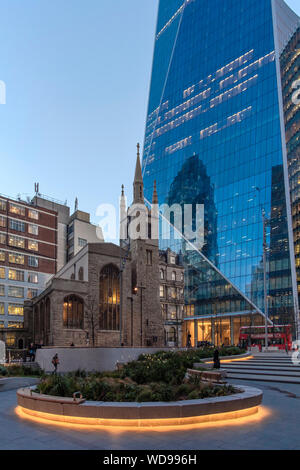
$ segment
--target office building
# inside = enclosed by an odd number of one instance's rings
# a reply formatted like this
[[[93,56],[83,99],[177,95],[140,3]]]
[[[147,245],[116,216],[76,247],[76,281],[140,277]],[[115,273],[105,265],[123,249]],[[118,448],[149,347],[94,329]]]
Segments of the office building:
[[[292,213],[292,221],[294,237],[295,260],[296,266],[298,289],[298,294],[300,291],[300,106],[299,102],[300,92],[300,82],[296,83],[300,78],[299,69],[300,71],[300,27],[295,33],[289,41],[282,53],[280,58],[282,82],[283,100],[285,120],[288,167],[291,197]]]
[[[24,324],[24,301],[38,296],[44,289],[47,283],[66,263],[69,258],[80,251],[82,247],[91,242],[103,242],[101,229],[90,223],[90,215],[78,210],[71,216],[69,207],[61,202],[37,193],[33,199],[28,201],[16,200],[0,195],[0,338],[6,342],[7,347],[17,348],[21,349],[27,345],[28,331],[29,326]],[[73,234],[72,239],[69,233]]]
[[[185,269],[185,335],[191,333],[193,345],[202,340],[210,340],[217,344],[238,343],[240,326],[265,323],[265,316],[275,323],[291,323],[296,337],[299,316],[288,171],[280,70],[280,55],[300,23],[297,15],[281,0],[160,0],[159,5],[143,157],[143,169],[146,201],[150,202],[153,183],[156,179],[159,204],[204,204],[204,246],[200,248],[194,244],[192,237],[167,240],[162,228],[160,234],[160,248],[182,252]],[[264,288],[263,241],[263,213],[266,227],[266,290]]]

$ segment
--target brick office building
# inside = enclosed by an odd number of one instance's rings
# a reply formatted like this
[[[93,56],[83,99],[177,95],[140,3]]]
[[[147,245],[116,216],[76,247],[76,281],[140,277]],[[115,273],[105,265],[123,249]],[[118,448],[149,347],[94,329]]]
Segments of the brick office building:
[[[42,208],[31,203],[15,200],[0,196],[0,339],[5,340],[8,347],[16,347],[23,348],[26,343],[27,332],[24,328],[24,313],[23,304],[25,299],[31,299],[43,290],[46,283],[56,271],[57,263],[57,213],[53,210]]]
[[[68,258],[71,240],[70,234],[72,231],[72,239],[76,253],[86,244],[91,241],[103,241],[101,229],[90,223],[90,215],[76,209],[74,214],[70,216],[70,209],[67,205],[37,193],[31,201],[14,200],[0,195],[0,339],[6,342],[7,347],[19,349],[26,347],[33,338],[30,326],[24,317],[24,302],[37,296],[44,290],[47,283],[54,274],[64,266]],[[76,223],[76,230],[71,230]]]

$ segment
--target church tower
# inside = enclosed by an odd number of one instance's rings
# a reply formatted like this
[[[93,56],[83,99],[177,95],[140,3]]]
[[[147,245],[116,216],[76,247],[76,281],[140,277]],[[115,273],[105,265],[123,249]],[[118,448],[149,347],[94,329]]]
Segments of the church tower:
[[[138,143],[137,148],[137,155],[135,173],[133,185],[133,202],[127,212],[128,236],[129,255],[131,266],[132,288],[132,299],[131,304],[128,300],[127,312],[131,309],[132,318],[131,325],[131,334],[128,329],[130,325],[126,325],[127,331],[127,338],[133,337],[131,344],[135,347],[162,347],[164,344],[164,325],[161,310],[159,292],[160,281],[159,278],[159,255],[158,238],[151,240],[151,219],[155,220],[155,225],[158,225],[158,204],[156,186],[154,187],[153,196],[154,207],[151,211],[146,205],[144,199],[144,188],[141,164],[140,159],[140,147]],[[124,206],[124,195],[122,190],[121,203]],[[125,316],[129,319],[129,313]]]

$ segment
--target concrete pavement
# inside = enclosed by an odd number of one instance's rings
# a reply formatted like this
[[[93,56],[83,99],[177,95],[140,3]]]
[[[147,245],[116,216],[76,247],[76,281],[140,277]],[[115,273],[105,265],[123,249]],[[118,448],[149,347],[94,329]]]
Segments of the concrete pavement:
[[[1,449],[57,450],[61,449],[72,450],[93,450],[135,450],[139,449],[148,450],[164,450],[247,449],[300,449],[299,423],[300,419],[300,391],[297,385],[291,384],[256,382],[255,386],[262,389],[264,393],[263,405],[269,411],[269,415],[262,420],[252,419],[245,424],[220,426],[215,425],[208,427],[203,426],[189,430],[155,431],[82,430],[37,423],[19,418],[15,413],[16,399],[16,391],[9,391],[0,393],[0,442]],[[238,383],[238,381],[230,379],[230,383]],[[250,387],[254,382],[249,382]]]

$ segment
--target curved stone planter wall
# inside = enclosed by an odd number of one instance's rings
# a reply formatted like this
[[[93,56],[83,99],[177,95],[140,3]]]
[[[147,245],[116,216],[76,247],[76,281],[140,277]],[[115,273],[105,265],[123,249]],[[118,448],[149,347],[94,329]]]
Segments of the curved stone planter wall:
[[[18,390],[17,394],[19,411],[23,414],[52,421],[74,424],[83,424],[93,426],[144,427],[165,426],[175,426],[218,421],[226,419],[233,419],[254,414],[258,411],[258,407],[261,403],[263,394],[261,390],[252,387],[238,386],[241,392],[230,396],[176,402],[134,403],[98,402],[82,402],[69,398],[52,397],[35,393],[30,388]]]

